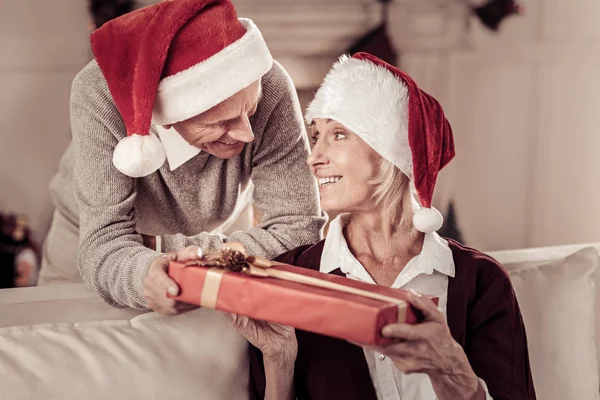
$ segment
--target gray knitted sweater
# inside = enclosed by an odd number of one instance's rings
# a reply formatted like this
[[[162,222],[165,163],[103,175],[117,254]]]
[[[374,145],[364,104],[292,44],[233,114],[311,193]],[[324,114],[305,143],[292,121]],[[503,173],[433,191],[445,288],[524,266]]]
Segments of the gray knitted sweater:
[[[146,177],[135,179],[121,174],[112,164],[113,149],[126,132],[122,119],[112,99],[105,80],[97,64],[93,61],[75,77],[71,95],[71,123],[73,138],[73,189],[78,209],[74,210],[66,193],[57,208],[64,214],[79,219],[80,235],[78,266],[84,281],[109,303],[117,307],[147,308],[142,291],[142,283],[149,264],[159,254],[142,246],[141,234],[162,235],[163,251],[167,252],[194,244],[206,251],[219,250],[226,241],[242,242],[249,253],[272,258],[290,249],[319,240],[325,220],[319,207],[317,185],[305,163],[309,148],[298,100],[291,79],[278,63],[262,79],[262,98],[257,111],[250,120],[256,140],[246,146],[240,155],[230,160],[223,160],[202,152],[173,171],[165,164],[156,172]],[[259,225],[246,232],[236,232],[228,237],[209,233],[227,220],[234,210],[237,201],[251,180],[254,184],[254,202],[264,215]],[[69,180],[65,179],[64,193],[70,192]],[[59,204],[62,197],[54,196]]]

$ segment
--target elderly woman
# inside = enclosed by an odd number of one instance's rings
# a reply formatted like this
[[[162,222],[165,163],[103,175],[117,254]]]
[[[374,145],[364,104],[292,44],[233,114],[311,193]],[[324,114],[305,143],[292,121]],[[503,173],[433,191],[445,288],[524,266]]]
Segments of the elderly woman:
[[[307,162],[319,184],[321,204],[324,210],[340,215],[332,221],[326,239],[312,246],[304,246],[278,257],[280,261],[375,284],[412,290],[408,301],[424,313],[425,321],[417,325],[393,324],[383,327],[382,334],[393,339],[392,344],[378,348],[363,348],[345,341],[232,315],[235,326],[251,342],[251,397],[275,399],[404,399],[461,399],[530,400],[535,398],[529,363],[526,336],[520,312],[510,280],[502,266],[486,255],[435,234],[442,224],[442,216],[430,205],[437,174],[454,156],[452,131],[437,101],[417,87],[410,77],[375,57],[363,53],[350,58],[342,58],[329,73],[306,114],[315,144]],[[439,297],[438,306],[421,294]]]

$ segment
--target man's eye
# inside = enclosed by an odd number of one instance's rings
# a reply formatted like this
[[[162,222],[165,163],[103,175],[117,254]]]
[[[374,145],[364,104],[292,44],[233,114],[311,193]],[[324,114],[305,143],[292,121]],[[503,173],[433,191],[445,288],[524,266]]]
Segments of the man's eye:
[[[335,135],[335,140],[340,140],[346,138],[346,134],[341,132],[336,132]]]

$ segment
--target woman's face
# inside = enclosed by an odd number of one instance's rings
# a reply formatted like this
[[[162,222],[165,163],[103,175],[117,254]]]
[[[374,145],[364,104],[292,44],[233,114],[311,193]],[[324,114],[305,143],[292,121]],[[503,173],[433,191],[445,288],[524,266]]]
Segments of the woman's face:
[[[375,207],[375,203],[372,197],[374,187],[369,182],[375,178],[378,172],[381,158],[374,150],[355,134],[334,120],[328,119],[315,119],[311,125],[310,132],[314,146],[311,154],[307,160],[313,174],[317,179],[319,187],[321,207],[329,213],[369,211]]]

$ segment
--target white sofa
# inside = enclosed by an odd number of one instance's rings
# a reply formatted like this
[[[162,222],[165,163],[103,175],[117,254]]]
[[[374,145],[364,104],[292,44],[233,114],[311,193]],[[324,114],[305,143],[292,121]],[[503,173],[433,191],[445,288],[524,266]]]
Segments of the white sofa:
[[[600,329],[600,314],[596,314],[596,307],[600,306],[600,294],[595,287],[600,285],[599,256],[600,243],[492,252],[489,254],[503,264],[509,273],[520,305],[527,333],[530,361],[538,400],[585,400],[598,400],[600,396],[599,372],[598,368],[600,357],[600,338],[596,338],[596,331]]]
[[[176,317],[163,317],[153,313],[111,308],[80,284],[0,290],[0,400],[39,399],[128,399],[195,399],[246,399],[247,363],[244,340],[235,332],[224,315],[213,310],[201,309]],[[599,396],[598,360],[595,334],[596,328],[595,306],[598,302],[593,282],[599,259],[597,246],[578,245],[490,253],[505,265],[511,276],[523,313],[528,336],[531,360],[538,400],[597,400]]]

